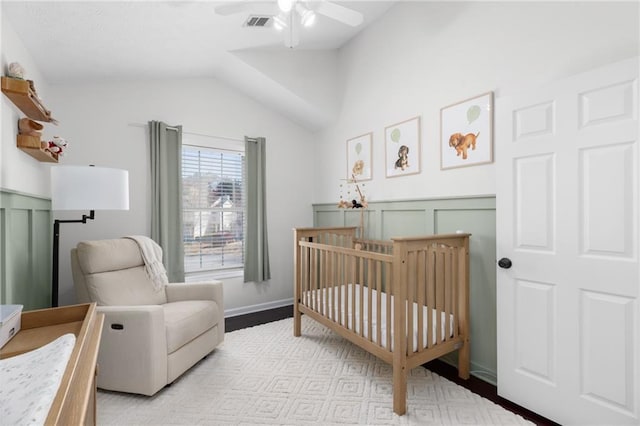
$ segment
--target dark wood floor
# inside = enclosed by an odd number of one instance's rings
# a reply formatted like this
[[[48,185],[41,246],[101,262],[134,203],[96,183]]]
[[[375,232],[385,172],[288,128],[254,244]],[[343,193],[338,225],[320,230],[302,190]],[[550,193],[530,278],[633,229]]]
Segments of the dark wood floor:
[[[466,380],[458,378],[456,368],[439,360],[435,360],[424,365],[424,367],[443,377],[460,385],[485,398],[490,400],[506,409],[511,411],[536,424],[542,426],[554,426],[558,424],[551,421],[518,405],[515,404],[497,395],[497,391],[495,386],[473,376]],[[293,316],[293,306],[287,306],[283,307],[229,318],[225,318],[225,330],[227,332],[288,318]]]

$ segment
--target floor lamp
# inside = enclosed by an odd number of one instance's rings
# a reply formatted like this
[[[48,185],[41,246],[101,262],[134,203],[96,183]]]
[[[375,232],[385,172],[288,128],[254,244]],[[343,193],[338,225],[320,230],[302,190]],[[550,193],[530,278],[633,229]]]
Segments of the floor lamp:
[[[94,210],[129,210],[128,170],[89,166],[52,166],[51,171],[51,195],[53,211],[66,210],[76,210],[89,211],[89,215],[83,214],[81,219],[71,220],[54,220],[53,241],[52,296],[52,307],[58,307],[59,279],[59,245],[60,223],[85,223],[89,220],[94,220]]]

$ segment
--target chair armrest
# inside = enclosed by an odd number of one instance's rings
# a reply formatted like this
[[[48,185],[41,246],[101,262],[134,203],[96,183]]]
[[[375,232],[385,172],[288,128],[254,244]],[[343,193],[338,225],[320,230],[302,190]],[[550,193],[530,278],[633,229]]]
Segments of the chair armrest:
[[[172,283],[166,285],[166,293],[168,302],[173,302],[191,300],[213,300],[218,304],[221,310],[224,308],[223,303],[223,283],[220,281],[208,281],[210,282],[198,283]]]
[[[98,360],[99,368],[98,387],[111,390],[152,395],[167,384],[167,349],[166,332],[163,307],[159,305],[145,305],[143,306],[97,306],[97,312],[105,314],[105,318]]]

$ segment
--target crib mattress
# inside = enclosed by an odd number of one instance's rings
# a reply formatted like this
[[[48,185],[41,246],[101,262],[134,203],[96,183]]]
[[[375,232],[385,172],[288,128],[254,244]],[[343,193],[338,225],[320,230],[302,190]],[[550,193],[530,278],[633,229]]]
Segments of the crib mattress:
[[[363,316],[363,336],[386,349],[393,351],[393,341],[394,295],[390,296],[391,313],[387,319],[387,294],[358,284],[347,284],[335,287],[310,290],[302,292],[302,299],[313,298],[321,302],[319,311],[325,316],[329,318],[329,309],[340,301],[339,312],[339,318],[333,311],[330,318],[360,335],[360,316]],[[418,336],[421,331],[423,349],[429,346],[428,335],[428,317],[431,316],[431,345],[436,345],[438,338],[436,331],[440,323],[440,341],[446,339],[446,312],[440,312],[440,322],[437,321],[437,310],[423,306],[422,311],[423,325],[422,330],[418,330],[418,304],[413,302],[413,352],[418,351]],[[454,314],[449,314],[449,338],[453,335],[455,321]],[[381,309],[379,324],[377,318],[377,300],[379,296]],[[369,291],[371,291],[372,304],[371,315],[369,312]],[[387,340],[387,320],[390,320],[390,335]],[[363,291],[363,307],[360,307],[360,291]],[[354,304],[351,299],[355,294],[355,315],[352,314]],[[369,321],[371,321],[371,338],[369,338]],[[378,326],[380,330],[380,343],[378,339]]]

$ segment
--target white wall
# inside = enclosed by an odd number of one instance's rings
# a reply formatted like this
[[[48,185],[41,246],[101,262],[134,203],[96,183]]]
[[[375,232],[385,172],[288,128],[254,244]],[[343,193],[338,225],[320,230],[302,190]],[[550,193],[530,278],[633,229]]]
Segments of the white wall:
[[[373,181],[367,183],[368,199],[373,200],[393,200],[435,197],[494,194],[496,179],[494,164],[440,171],[440,108],[492,90],[497,98],[524,87],[533,86],[638,54],[638,3],[546,2],[470,2],[402,2],[395,6],[384,16],[341,49],[339,57],[343,97],[338,120],[319,135],[315,153],[319,165],[314,188],[314,202],[337,202],[340,180],[346,177],[345,143],[347,139],[373,130]],[[384,159],[384,127],[417,115],[422,118],[422,170],[421,174],[391,179],[385,178]],[[498,162],[500,153],[496,151],[494,157]]]
[[[212,79],[192,79],[164,81],[119,83],[96,85],[51,86],[49,91],[52,105],[60,122],[60,134],[70,142],[62,164],[92,164],[129,170],[130,184],[130,210],[117,212],[97,211],[95,220],[85,224],[62,224],[60,254],[60,304],[72,303],[75,299],[69,265],[69,250],[80,240],[120,237],[127,234],[150,234],[148,189],[149,185],[148,151],[146,123],[150,120],[160,120],[172,125],[183,125],[184,132],[227,137],[243,140],[244,136],[265,136],[267,140],[267,154],[268,228],[270,243],[272,281],[260,284],[243,284],[241,278],[225,280],[225,307],[227,311],[253,305],[279,301],[292,298],[292,226],[308,226],[311,222],[311,164],[301,161],[311,149],[312,135],[253,101]],[[57,212],[55,218],[76,218],[77,213]]]
[[[49,197],[49,168],[46,164],[36,161],[26,153],[16,148],[16,137],[18,133],[18,120],[25,115],[3,94],[1,102],[0,159],[0,189],[15,191],[45,197]],[[30,55],[16,34],[11,25],[3,16],[1,20],[1,28],[2,42],[1,57],[2,75],[7,75],[8,65],[13,62],[19,62],[25,69],[25,78],[33,80],[39,97],[43,100],[45,107],[51,109],[47,83],[39,71]],[[50,136],[55,126],[45,123],[44,136]]]
[[[227,310],[282,300],[292,297],[291,227],[311,225],[311,202],[337,202],[340,183],[346,174],[345,145],[347,139],[373,130],[374,134],[373,181],[367,184],[370,200],[406,199],[458,195],[493,194],[496,188],[494,164],[444,171],[439,170],[439,108],[493,89],[498,98],[525,86],[535,85],[638,54],[638,3],[574,3],[401,2],[338,52],[338,93],[344,94],[336,112],[338,121],[316,136],[217,81],[208,79],[48,87],[10,25],[2,20],[2,66],[16,60],[24,65],[45,103],[61,123],[59,127],[46,126],[45,136],[60,134],[71,142],[62,164],[93,164],[130,170],[131,210],[127,212],[98,212],[95,222],[61,225],[61,304],[74,302],[68,252],[79,240],[148,233],[147,168],[146,133],[144,127],[134,126],[154,119],[183,125],[186,132],[241,138],[245,135],[268,137],[269,228],[273,279],[268,284],[242,284],[238,278],[225,283]],[[3,95],[2,111],[0,188],[49,197],[48,168],[14,147],[19,113]],[[422,117],[422,172],[418,175],[386,180],[384,169],[384,127],[418,114]],[[57,213],[55,217],[74,219],[78,216]]]

